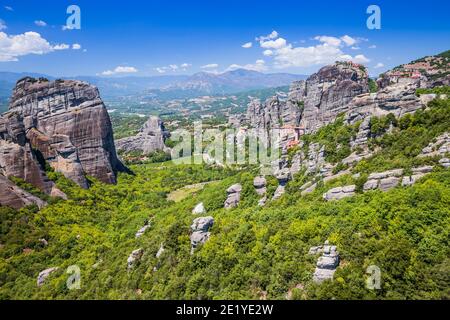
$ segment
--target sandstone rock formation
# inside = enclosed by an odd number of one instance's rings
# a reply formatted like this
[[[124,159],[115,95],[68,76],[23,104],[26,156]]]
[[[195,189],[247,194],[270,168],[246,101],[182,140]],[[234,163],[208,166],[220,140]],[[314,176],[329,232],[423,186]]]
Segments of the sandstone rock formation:
[[[199,244],[203,244],[204,243],[209,239],[210,235],[209,229],[213,226],[215,220],[211,217],[200,217],[195,219],[194,219],[193,223],[191,226],[192,233],[190,237],[191,243],[191,254]]]
[[[304,81],[299,84],[300,89],[297,98],[304,103],[303,113],[301,117],[301,126],[305,128],[306,132],[313,132],[328,123],[334,121],[338,114],[347,111],[348,105],[355,96],[369,92],[368,79],[368,74],[365,67],[349,62],[337,62],[336,64],[324,67]]]
[[[140,131],[136,136],[120,139],[116,141],[117,151],[127,153],[134,151],[138,151],[144,154],[149,154],[156,151],[168,151],[168,149],[165,145],[165,140],[170,136],[169,132],[165,128],[164,124],[160,118],[155,116],[151,116],[143,126]]]
[[[85,175],[89,175],[107,183],[116,183],[116,172],[127,170],[117,158],[109,116],[96,88],[84,82],[67,80],[58,80],[50,82],[45,79],[36,79],[27,77],[18,81],[12,95],[8,111],[0,116],[0,174],[9,177],[14,176],[22,179],[49,194],[57,194],[53,182],[49,181],[43,169],[47,162],[55,171],[60,172],[84,188],[89,187]]]
[[[15,209],[19,209],[25,206],[36,205],[40,208],[45,207],[46,203],[40,199],[23,190],[10,181],[4,176],[0,175],[0,205],[10,207]]]
[[[224,204],[224,208],[229,209],[237,207],[240,201],[240,194],[242,190],[242,186],[240,184],[237,184],[233,185],[227,189],[227,199],[226,199]]]

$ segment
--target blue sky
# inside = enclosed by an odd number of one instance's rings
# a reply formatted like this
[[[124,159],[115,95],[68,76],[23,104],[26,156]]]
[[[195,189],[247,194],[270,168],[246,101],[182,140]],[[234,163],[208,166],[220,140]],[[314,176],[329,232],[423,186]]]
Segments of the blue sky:
[[[111,76],[191,74],[199,71],[220,72],[241,67],[266,72],[286,72],[308,74],[316,71],[321,66],[339,58],[356,61],[365,64],[373,75],[405,62],[427,55],[435,54],[450,49],[450,0],[409,1],[400,0],[390,1],[341,0],[337,1],[252,1],[219,0],[199,1],[125,1],[121,4],[111,1],[22,0],[18,1],[0,1],[0,71],[35,72],[59,76],[92,75],[107,75]],[[81,10],[81,30],[62,30],[68,16],[65,9],[72,4],[78,5]],[[370,4],[377,4],[381,10],[381,30],[369,30],[365,24],[369,15],[365,11]]]

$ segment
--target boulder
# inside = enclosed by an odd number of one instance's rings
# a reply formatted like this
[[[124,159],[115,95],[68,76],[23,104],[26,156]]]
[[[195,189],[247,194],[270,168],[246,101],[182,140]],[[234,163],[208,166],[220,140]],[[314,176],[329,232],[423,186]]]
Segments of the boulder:
[[[443,158],[439,160],[440,165],[444,167],[445,168],[449,168],[450,166],[450,159],[448,158]]]
[[[140,248],[133,251],[132,252],[129,256],[127,260],[127,266],[129,270],[134,268],[135,266],[140,260],[141,259],[144,252],[145,251],[141,248]]]
[[[191,226],[192,233],[190,237],[191,243],[191,252],[192,254],[199,244],[203,244],[204,243],[209,239],[210,235],[209,229],[213,226],[214,222],[213,218],[209,216],[210,217],[201,217],[194,219],[193,223]]]
[[[192,214],[202,214],[206,213],[206,212],[203,202],[201,202],[197,204],[192,211]]]
[[[42,286],[45,282],[45,280],[53,273],[55,272],[60,268],[56,267],[51,267],[53,268],[49,268],[40,272],[37,279],[37,285],[38,287]]]
[[[316,254],[320,253],[322,254],[318,259],[315,271],[313,275],[313,281],[319,283],[323,281],[328,279],[332,279],[336,270],[339,265],[340,261],[340,257],[336,247],[337,246],[331,245],[330,246],[327,240],[323,246],[310,247],[309,254]]]
[[[229,209],[237,207],[240,201],[240,194],[242,190],[242,186],[240,184],[237,184],[233,185],[227,189],[227,199],[226,199],[224,204],[224,208]]]
[[[264,176],[258,176],[254,178],[254,180],[253,184],[255,188],[255,190],[260,196],[264,196],[266,192],[266,188],[267,182]]]
[[[150,228],[150,224],[147,224],[145,225],[141,228],[139,229],[135,235],[135,238],[138,238],[142,236],[146,231],[146,230]]]

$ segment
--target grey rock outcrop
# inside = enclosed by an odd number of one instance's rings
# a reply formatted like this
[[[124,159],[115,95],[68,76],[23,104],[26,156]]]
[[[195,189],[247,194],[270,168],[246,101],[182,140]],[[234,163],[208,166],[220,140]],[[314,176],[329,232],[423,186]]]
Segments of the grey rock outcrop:
[[[50,82],[45,79],[35,79],[27,77],[18,81],[11,97],[8,111],[0,116],[0,173],[8,177],[13,176],[20,178],[49,194],[62,194],[56,192],[54,184],[47,178],[43,169],[46,162],[56,171],[60,172],[84,188],[89,187],[85,175],[89,175],[107,183],[115,183],[117,171],[128,171],[117,158],[110,119],[96,87],[80,81],[60,80]]]
[[[313,255],[321,253],[322,255],[318,259],[313,277],[313,281],[319,283],[325,280],[329,279],[333,279],[334,274],[340,262],[340,257],[336,247],[337,246],[331,245],[330,246],[327,240],[324,245],[310,248],[309,253]]]
[[[227,199],[226,199],[224,204],[224,208],[229,209],[237,207],[240,201],[240,194],[242,190],[242,186],[239,184],[235,184],[228,188],[226,192],[227,192]]]
[[[434,142],[431,142],[428,146],[423,149],[421,155],[420,153],[419,157],[426,157],[437,156],[444,157],[445,155],[450,153],[450,133],[447,132],[437,137]]]
[[[335,120],[337,115],[348,110],[347,106],[355,96],[369,92],[368,79],[368,74],[366,69],[362,66],[354,64],[350,62],[338,62],[338,63],[324,67],[310,77],[305,81],[303,90],[301,89],[297,96],[304,104],[303,113],[301,117],[301,125],[305,128],[306,132],[314,132],[322,126]]]
[[[37,285],[38,287],[42,286],[45,282],[45,280],[53,273],[55,272],[60,268],[56,267],[52,267],[54,268],[49,268],[39,273],[37,280]]]
[[[206,212],[203,202],[201,202],[197,204],[192,211],[192,214],[202,214],[206,213]]]
[[[196,249],[199,244],[203,244],[209,239],[210,235],[209,229],[213,226],[214,222],[214,221],[213,217],[208,216],[210,217],[201,217],[194,219],[193,223],[191,226],[192,233],[190,237],[191,243],[191,254]]]
[[[448,158],[443,158],[439,160],[440,165],[441,165],[445,168],[449,168],[450,166],[450,159]]]
[[[136,136],[120,139],[116,141],[117,150],[120,152],[127,153],[135,151],[141,152],[144,154],[149,154],[156,151],[166,151],[170,150],[165,146],[165,140],[170,136],[169,132],[165,128],[164,124],[160,118],[155,116],[151,116],[143,126],[140,131]]]
[[[334,188],[325,193],[324,192],[323,198],[328,201],[335,200],[339,200],[344,198],[353,196],[355,195],[356,187],[355,185],[348,185],[350,186],[338,187]]]
[[[129,256],[127,260],[127,266],[128,270],[132,270],[141,259],[143,255],[144,251],[142,248],[140,248],[133,251],[132,252]]]
[[[148,223],[143,226],[143,227],[139,229],[135,235],[135,238],[138,238],[142,236],[146,231],[146,230],[150,228],[152,226]]]
[[[363,185],[363,190],[366,191],[377,189],[384,191],[386,191],[395,187],[400,183],[402,174],[403,174],[403,169],[396,169],[378,173],[373,173],[369,175],[367,182]]]
[[[267,187],[266,189],[267,182],[265,177],[263,176],[258,176],[254,178],[253,185],[257,194],[262,197],[258,202],[259,207],[260,206],[264,206],[267,200],[266,191],[267,193]]]

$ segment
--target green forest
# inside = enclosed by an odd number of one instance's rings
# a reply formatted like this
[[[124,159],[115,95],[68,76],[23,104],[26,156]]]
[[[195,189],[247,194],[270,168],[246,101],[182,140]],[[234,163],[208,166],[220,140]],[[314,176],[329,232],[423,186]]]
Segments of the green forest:
[[[68,196],[70,200],[48,199],[49,205],[40,210],[36,207],[27,207],[18,211],[0,206],[0,299],[285,299],[290,291],[292,299],[450,299],[450,171],[438,165],[438,158],[417,158],[422,149],[450,127],[450,99],[432,101],[426,109],[398,119],[390,116],[372,119],[373,137],[370,142],[374,155],[355,166],[351,173],[327,182],[320,181],[315,191],[303,197],[299,188],[310,178],[302,171],[288,183],[286,193],[278,200],[270,201],[263,207],[258,206],[259,197],[253,186],[253,180],[260,172],[254,167],[226,168],[204,165],[175,165],[170,162],[148,163],[129,165],[134,174],[119,174],[117,185],[106,185],[91,178],[91,188],[85,191],[58,173],[48,171],[48,175]],[[362,193],[359,187],[356,196],[327,203],[321,195],[331,188],[351,184],[362,185],[370,173],[397,168],[408,170],[418,165],[435,165],[434,170],[410,187],[397,187],[387,192],[376,190]],[[322,128],[317,134],[304,136],[305,145],[316,142],[325,143],[327,161],[338,164],[350,153],[349,140],[357,131],[357,126],[346,126],[340,117],[336,122]],[[333,279],[318,284],[311,281],[317,257],[308,254],[309,247],[323,244],[327,239],[338,247],[342,259]],[[195,217],[191,210],[200,202],[204,203],[206,215],[214,218],[210,239],[190,254],[190,225]],[[240,182],[243,187],[239,207],[229,210],[223,208],[227,187]],[[381,270],[381,287],[378,291],[366,288],[367,268],[376,264]],[[74,264],[81,269],[81,284],[79,289],[69,290],[66,284],[69,274],[66,269]],[[186,186],[203,182],[208,183],[176,201],[167,199],[169,194]],[[131,252],[139,248],[144,249],[142,258],[132,271],[127,269],[127,259]],[[59,267],[40,288],[35,284],[39,272],[50,267]],[[269,199],[277,187],[276,178],[268,178]],[[150,226],[141,237],[136,239],[135,234],[147,221]],[[39,196],[39,192],[22,183],[23,188]],[[165,250],[157,259],[156,255],[162,243]]]

